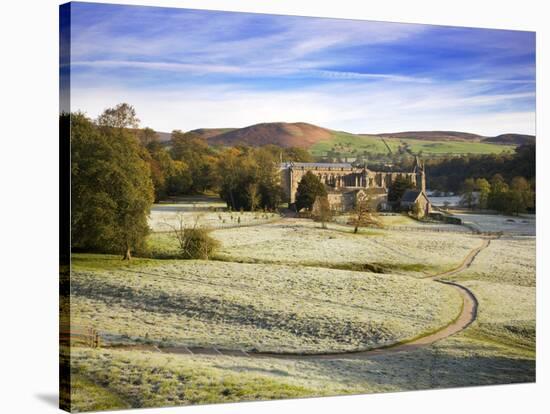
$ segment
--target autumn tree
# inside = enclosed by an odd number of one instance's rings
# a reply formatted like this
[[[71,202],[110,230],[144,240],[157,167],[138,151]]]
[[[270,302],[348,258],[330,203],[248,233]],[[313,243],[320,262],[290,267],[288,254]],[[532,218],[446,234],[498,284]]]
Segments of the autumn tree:
[[[478,206],[482,209],[486,209],[488,205],[488,201],[491,190],[490,184],[488,180],[484,178],[478,178],[475,182],[475,186],[479,192],[478,201]]]
[[[277,208],[282,201],[283,191],[280,182],[279,164],[275,155],[265,148],[254,148],[242,146],[227,149],[219,155],[217,161],[217,175],[219,179],[219,186],[220,196],[233,210],[252,210],[259,208],[272,210]]]
[[[168,191],[168,180],[175,172],[175,168],[174,163],[166,149],[159,145],[155,145],[154,142],[150,142],[146,147],[142,147],[142,158],[148,163],[154,188],[155,201],[159,201],[167,197]]]
[[[249,154],[254,160],[256,171],[255,175],[257,182],[259,197],[260,197],[259,204],[262,208],[270,209],[276,209],[281,203],[283,199],[284,193],[281,186],[280,169],[279,161],[276,156],[262,147],[258,148],[254,148]]]
[[[159,145],[160,147],[160,142],[158,134],[152,129],[148,127],[145,127],[138,132],[138,138],[142,146],[150,150],[155,150]]]
[[[168,195],[180,195],[189,193],[191,189],[192,180],[190,171],[188,165],[183,161],[177,160],[173,160],[168,150],[164,147],[160,141],[157,133],[152,128],[144,128],[137,131],[137,137],[142,146],[144,153],[143,157],[149,165],[155,192],[155,201],[165,200]]]
[[[193,181],[190,170],[187,164],[183,161],[176,160],[171,162],[171,167],[170,172],[166,180],[166,193],[169,195],[179,195],[186,194],[191,192],[191,186]]]
[[[491,179],[490,186],[491,184],[491,190],[489,194],[488,201],[488,207],[495,210],[500,211],[505,211],[507,208],[507,197],[506,193],[510,190],[508,185],[501,174],[495,174]]]
[[[239,155],[241,155],[240,151],[235,148],[228,148],[219,155],[217,167],[220,180],[220,197],[233,209],[239,209],[237,206],[241,204],[238,193],[242,171],[239,171],[240,165]]]
[[[116,128],[120,129],[125,128],[138,128],[140,120],[137,118],[135,108],[127,103],[121,103],[112,108],[107,108],[97,119],[97,124],[101,127]]]
[[[523,177],[517,176],[512,179],[510,186],[510,191],[514,194],[513,199],[514,205],[513,212],[516,214],[526,212],[528,208],[534,207],[534,193],[532,189],[530,183]]]
[[[172,133],[171,148],[170,152],[173,159],[180,161],[185,162],[188,167],[192,181],[189,190],[192,193],[202,193],[208,190],[214,189],[216,182],[216,159],[213,151],[208,145],[205,139],[192,132],[185,133],[179,130],[174,130]]]

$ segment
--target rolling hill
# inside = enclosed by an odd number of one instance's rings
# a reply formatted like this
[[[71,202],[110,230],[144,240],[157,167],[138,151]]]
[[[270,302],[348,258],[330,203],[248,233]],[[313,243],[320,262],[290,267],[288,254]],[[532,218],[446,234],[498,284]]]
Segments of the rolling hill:
[[[404,151],[411,153],[434,156],[456,155],[463,154],[481,154],[500,153],[506,151],[513,151],[516,145],[489,143],[478,140],[466,140],[462,139],[452,140],[447,139],[439,140],[433,140],[410,138],[385,137],[377,135],[357,135],[336,131],[331,139],[319,142],[309,147],[309,152],[315,156],[324,156],[330,151],[339,153],[340,156],[349,157],[355,157],[359,155],[388,154]]]
[[[499,144],[517,145],[532,144],[536,144],[536,137],[532,135],[516,134],[502,134],[494,137],[484,138],[483,142]]]
[[[387,138],[412,139],[427,141],[466,141],[477,142],[482,141],[485,137],[476,134],[453,131],[410,131],[408,132],[387,133],[375,134],[363,134],[366,135],[372,135]]]
[[[509,133],[491,137],[483,136],[476,134],[453,131],[411,131],[409,132],[388,133],[376,134],[369,134],[372,135],[386,138],[413,139],[427,141],[451,141],[480,142],[496,144],[515,145],[534,144],[536,140],[536,137],[532,135]]]
[[[239,144],[258,146],[270,144],[286,147],[296,146],[308,149],[314,156],[322,156],[331,151],[335,151],[344,156],[355,156],[361,153],[387,154],[404,148],[414,153],[422,153],[426,155],[463,154],[476,154],[499,153],[505,151],[511,151],[518,145],[535,142],[535,136],[520,134],[504,134],[493,137],[487,137],[476,134],[457,131],[416,131],[374,134],[354,134],[343,131],[337,131],[302,122],[292,123],[275,122],[257,124],[241,128],[203,128],[190,131],[204,138],[212,145],[232,146]],[[170,140],[170,133],[159,132],[161,141],[166,142]]]
[[[284,147],[297,147],[308,148],[318,142],[323,140],[327,140],[332,137],[333,131],[307,123],[292,123],[276,122],[274,123],[262,123],[238,129],[233,129],[214,135],[205,136],[209,143],[228,146],[239,144],[244,144],[256,146],[260,146],[270,144],[278,145]]]
[[[209,139],[220,135],[229,132],[236,130],[238,128],[200,128],[202,129],[197,129],[189,131],[198,135],[205,139],[209,140]]]

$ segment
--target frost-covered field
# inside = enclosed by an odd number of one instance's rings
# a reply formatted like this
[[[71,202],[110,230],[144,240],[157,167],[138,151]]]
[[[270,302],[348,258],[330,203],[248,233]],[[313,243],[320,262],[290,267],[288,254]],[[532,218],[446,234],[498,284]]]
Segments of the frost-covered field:
[[[263,265],[204,261],[155,261],[125,269],[96,269],[80,266],[76,255],[71,287],[72,299],[72,317],[98,329],[109,339],[119,341],[146,341],[167,345],[214,346],[230,349],[240,348],[279,352],[284,351],[314,352],[356,350],[392,343],[434,330],[450,322],[459,314],[462,304],[461,296],[449,286],[409,277],[296,266]]]
[[[267,351],[312,353],[356,350],[394,343],[441,328],[457,316],[463,304],[460,295],[450,286],[419,278],[455,268],[482,240],[470,234],[362,228],[356,235],[349,226],[331,222],[326,230],[310,220],[273,217],[253,219],[253,212],[241,215],[240,225],[224,215],[239,217],[240,213],[214,211],[208,203],[200,207],[178,203],[155,210],[158,223],[183,211],[190,223],[200,214],[203,225],[217,229],[210,233],[223,244],[214,261],[133,259],[129,264],[113,256],[78,254],[73,255],[71,308],[73,320],[100,330],[103,342],[118,343],[198,346]],[[174,405],[436,388],[535,381],[535,238],[507,236],[491,241],[489,247],[479,253],[469,268],[451,277],[470,289],[478,300],[478,317],[466,330],[430,345],[409,351],[350,358],[292,360],[214,355],[185,355],[154,353],[143,350],[72,348],[71,359],[74,403],[77,410]],[[152,251],[163,254],[157,257],[174,257],[178,247],[169,233],[156,232],[148,240]],[[426,226],[402,216],[388,216],[386,226]],[[337,269],[364,269],[365,264],[377,264],[384,274]]]
[[[404,214],[380,214],[378,218],[381,224],[387,228],[396,228],[398,229],[402,227],[407,228],[413,227],[419,229],[448,231],[455,232],[471,232],[471,230],[463,226],[448,224],[437,222],[427,222],[416,220]],[[340,224],[346,224],[355,218],[353,215],[345,214],[335,216],[334,221]]]
[[[510,216],[490,214],[472,214],[455,212],[453,215],[462,219],[465,224],[469,224],[473,227],[484,232],[502,232],[506,234],[519,235],[525,235],[536,236],[536,219],[535,215],[527,214],[516,217],[517,216]]]
[[[534,350],[535,346],[536,270],[536,241],[534,237],[507,237],[500,239],[492,240],[489,246],[478,255],[472,266],[453,278],[473,291],[479,302],[478,318],[470,329],[473,334],[478,335],[513,346],[519,346]]]
[[[216,197],[210,196],[189,196],[180,198],[177,202],[164,202],[156,204],[152,206],[149,218],[149,226],[153,232],[167,232],[172,230],[174,226],[179,229],[181,217],[185,227],[192,227],[197,224],[202,227],[215,228],[224,228],[229,227],[260,224],[274,221],[278,219],[279,215],[275,213],[253,212],[232,212],[228,211],[226,203],[222,200]]]
[[[296,384],[298,381],[283,377],[287,370],[269,369],[270,364],[258,362],[255,366],[243,366],[239,368],[241,361],[230,358],[186,357],[155,354],[148,352],[103,349],[97,350],[77,348],[71,351],[73,408],[79,411],[167,406],[289,398],[294,398],[315,395],[326,395],[329,390],[337,390],[340,394],[345,392],[343,388],[331,387],[324,391]],[[94,399],[90,398],[90,385],[94,386]],[[89,384],[81,385],[83,377]],[[97,400],[107,402],[97,406]],[[96,384],[109,385],[102,389]],[[284,369],[286,364],[280,364]]]
[[[504,238],[491,240],[489,247],[480,252],[477,258],[470,267],[455,277],[455,280],[466,280],[470,279],[523,286],[529,286],[534,287],[536,282],[536,239],[533,237],[519,237],[513,238],[508,237]]]
[[[530,287],[471,280],[462,283],[474,292],[479,302],[478,318],[471,327],[474,333],[489,337],[493,340],[506,344],[525,347],[534,351],[536,335],[536,292],[535,287]]]
[[[100,408],[114,408],[180,405],[332,395],[444,388],[463,386],[503,384],[534,381],[535,361],[510,348],[469,338],[460,334],[427,347],[408,352],[371,357],[366,359],[305,360],[287,360],[268,358],[249,358],[224,356],[172,355],[147,352],[103,349],[98,350],[78,348],[71,351],[73,366],[73,381],[79,381],[83,376],[97,384],[107,384],[109,389],[102,389],[111,404]],[[77,397],[89,395],[88,389],[72,387],[81,410],[89,407],[87,399]]]
[[[353,234],[349,227],[330,223],[327,229],[321,229],[319,224],[303,219],[282,219],[276,223],[237,229],[225,229],[216,231],[211,234],[223,243],[218,255],[221,259],[234,261],[318,265],[323,266],[377,264],[394,272],[419,275],[430,274],[451,269],[459,265],[467,254],[480,244],[480,239],[471,235],[425,232],[405,232],[363,229],[360,234]]]
[[[174,207],[166,208],[156,208],[152,209],[149,219],[149,227],[155,232],[166,232],[171,231],[174,227],[179,228],[181,216],[183,220],[184,227],[192,227],[196,225],[209,228],[220,228],[261,224],[279,220],[279,215],[275,213],[253,212],[235,212],[221,211],[217,212],[185,210],[179,210],[178,205]]]

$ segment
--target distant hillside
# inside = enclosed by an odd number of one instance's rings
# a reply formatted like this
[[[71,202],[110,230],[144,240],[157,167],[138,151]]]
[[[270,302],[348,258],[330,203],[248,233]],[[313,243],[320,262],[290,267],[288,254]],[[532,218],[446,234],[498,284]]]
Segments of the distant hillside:
[[[212,128],[210,129],[206,128],[198,129],[187,132],[192,132],[196,134],[205,139],[209,139],[213,137],[229,131],[233,131],[233,128]],[[171,132],[163,132],[155,131],[158,135],[161,142],[166,143],[171,140]]]
[[[367,135],[373,135],[386,138],[390,138],[413,139],[431,141],[466,141],[477,142],[482,141],[485,137],[475,134],[463,132],[451,131],[409,131],[407,132],[390,133],[372,134],[364,134]]]
[[[386,138],[409,139],[428,141],[456,141],[479,142],[495,144],[514,145],[520,145],[533,143],[537,142],[535,136],[531,135],[519,134],[511,133],[503,134],[493,137],[488,137],[470,133],[454,131],[411,131],[407,132],[372,134],[371,135]],[[360,134],[364,136],[369,134]]]
[[[500,144],[513,145],[536,144],[536,137],[532,135],[516,134],[511,133],[509,134],[502,134],[495,137],[486,138],[482,141],[488,143]]]
[[[229,131],[218,135],[211,136],[208,140],[208,143],[226,145],[246,144],[256,146],[260,146],[268,144],[273,144],[285,147],[298,147],[307,148],[320,141],[329,139],[333,136],[333,131],[307,123],[290,123],[277,122],[273,123],[263,123]]]
[[[321,157],[331,153],[337,153],[341,156],[350,157],[371,154],[389,154],[405,151],[411,153],[435,156],[444,156],[450,154],[477,154],[500,153],[504,151],[512,152],[517,145],[535,142],[535,136],[510,133],[492,137],[487,137],[476,134],[456,131],[416,131],[374,134],[353,134],[342,131],[337,131],[302,122],[294,123],[275,122],[273,123],[262,123],[242,128],[203,128],[190,131],[207,140],[209,144],[228,146],[243,144],[254,146],[260,146],[271,144],[286,147],[296,146],[308,149],[312,155]],[[171,137],[171,133],[158,132],[161,142],[168,146]]]
[[[209,139],[220,135],[228,132],[236,130],[236,128],[200,128],[202,129],[197,129],[189,131],[190,132],[194,133],[201,136],[203,138],[209,140]]]

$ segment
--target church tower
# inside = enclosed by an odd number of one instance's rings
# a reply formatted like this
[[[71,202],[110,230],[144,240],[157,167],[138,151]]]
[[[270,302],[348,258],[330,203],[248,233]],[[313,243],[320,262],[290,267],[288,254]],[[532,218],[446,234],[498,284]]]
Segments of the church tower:
[[[426,191],[426,185],[425,172],[424,163],[419,160],[418,156],[415,156],[415,158],[413,166],[413,173],[415,174],[416,180],[416,186],[418,190],[420,190],[425,193]]]

